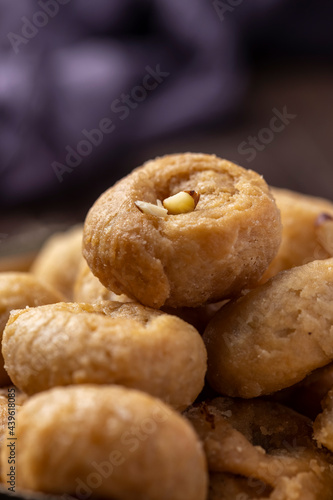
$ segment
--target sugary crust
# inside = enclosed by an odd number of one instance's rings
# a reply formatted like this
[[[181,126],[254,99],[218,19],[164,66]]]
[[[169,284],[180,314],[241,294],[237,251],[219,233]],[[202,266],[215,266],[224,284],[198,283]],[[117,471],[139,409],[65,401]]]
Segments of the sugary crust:
[[[61,293],[69,300],[73,300],[73,288],[82,258],[82,233],[83,227],[80,225],[73,227],[67,231],[62,233],[56,233],[47,240],[37,256],[31,268],[31,272],[36,276],[52,286]]]
[[[27,306],[31,307],[58,302],[64,300],[63,296],[53,288],[42,282],[36,277],[28,273],[10,272],[0,273],[0,341],[2,338],[2,334],[10,314],[10,310],[21,309]],[[0,385],[5,385],[11,382],[3,366],[4,364],[2,355],[0,352]]]
[[[270,188],[281,214],[281,220],[283,228],[281,245],[276,256],[270,264],[261,281],[264,282],[281,271],[305,264],[314,260],[325,259],[332,256],[325,249],[318,238],[316,227],[316,219],[323,213],[333,215],[333,204],[327,200],[302,194],[287,190],[275,188]]]
[[[6,369],[17,387],[30,395],[55,386],[86,383],[105,384],[113,383],[142,390],[162,399],[177,408],[183,409],[193,402],[203,387],[206,368],[206,351],[201,337],[193,327],[176,317],[132,303],[125,304],[113,302],[106,302],[93,305],[83,304],[60,303],[50,306],[12,312],[3,336],[3,353]]]
[[[70,493],[82,498],[84,492],[99,498],[107,498],[149,500],[205,500],[207,487],[206,461],[200,443],[191,426],[186,420],[161,402],[144,393],[114,386],[103,387],[89,386],[58,388],[34,396],[26,403],[17,418],[17,478],[17,488],[55,493]],[[5,476],[8,466],[6,449],[2,449],[2,458]]]
[[[132,301],[125,295],[118,295],[104,287],[97,277],[93,275],[85,260],[82,257],[82,262],[81,262],[74,286],[74,290],[73,297],[75,302],[94,303],[107,300],[111,301],[126,302]]]
[[[204,338],[208,354],[208,380],[215,390],[224,394],[249,398],[274,392],[297,383],[313,370],[329,363],[333,358],[333,311],[332,307],[333,293],[333,258],[310,263],[278,274],[265,284],[251,291],[237,301],[231,302],[221,309],[206,328]]]
[[[286,500],[329,499],[333,488],[333,473],[331,469],[331,459],[328,454],[319,450],[312,439],[312,421],[279,404],[260,400],[250,401],[233,400],[229,398],[217,398],[192,407],[185,412],[185,416],[190,420],[203,443],[210,472],[222,474],[222,476],[213,474],[211,478],[211,499],[217,499],[218,489],[222,494],[222,499],[226,489],[250,496],[244,498],[265,498]]]
[[[166,305],[173,307],[189,306],[196,307],[208,302],[216,302],[239,292],[243,288],[256,283],[274,256],[280,243],[281,229],[279,212],[265,182],[259,175],[213,155],[193,154],[188,153],[158,158],[137,169],[103,194],[92,207],[85,221],[83,252],[91,270],[106,287],[118,294],[124,293],[146,305],[157,308]],[[160,217],[144,214],[134,205],[136,200],[153,203],[184,190],[194,190],[200,193],[200,200],[195,210],[190,213]]]

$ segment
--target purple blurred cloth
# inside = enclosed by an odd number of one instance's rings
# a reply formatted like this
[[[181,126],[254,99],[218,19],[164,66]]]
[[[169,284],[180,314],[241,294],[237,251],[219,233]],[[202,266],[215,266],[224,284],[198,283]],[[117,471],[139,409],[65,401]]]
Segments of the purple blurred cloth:
[[[11,205],[61,191],[66,183],[72,186],[105,174],[106,170],[117,178],[126,173],[118,169],[117,162],[123,152],[171,133],[179,133],[191,127],[207,125],[227,118],[241,103],[250,75],[248,59],[249,48],[261,46],[265,52],[282,50],[283,54],[320,54],[332,46],[332,32],[330,24],[333,14],[332,3],[323,1],[320,8],[313,1],[257,0],[250,2],[239,0],[97,0],[26,0],[19,2],[0,0],[0,199],[0,203]],[[87,134],[99,128],[102,120],[110,126],[102,136],[92,133],[95,141],[78,161],[73,152],[81,141],[87,141]],[[134,93],[137,99],[120,112],[121,98]],[[150,84],[145,96],[141,88],[144,81]],[[75,171],[75,160],[81,166]],[[63,164],[67,170],[59,173]]]

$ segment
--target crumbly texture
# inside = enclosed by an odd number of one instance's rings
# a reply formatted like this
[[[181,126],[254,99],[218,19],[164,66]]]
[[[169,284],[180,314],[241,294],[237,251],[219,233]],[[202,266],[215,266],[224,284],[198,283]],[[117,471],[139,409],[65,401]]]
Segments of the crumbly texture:
[[[271,190],[281,214],[281,220],[283,228],[282,233],[282,241],[280,247],[276,256],[270,264],[261,281],[262,283],[267,281],[271,277],[277,274],[278,272],[316,260],[326,259],[332,256],[325,249],[320,240],[316,226],[316,220],[322,214],[328,214],[333,216],[333,204],[324,199],[305,195],[284,189],[272,188]]]
[[[134,303],[125,304],[113,302],[107,302],[94,305],[84,304],[59,303],[51,306],[28,309],[13,312],[4,332],[3,343],[3,353],[6,369],[17,387],[30,395],[55,386],[90,383],[101,384],[117,384],[142,390],[162,399],[177,408],[183,409],[193,402],[203,387],[206,368],[206,351],[201,336],[194,328],[178,318]]]
[[[213,473],[211,477],[210,500],[237,498],[225,495],[229,492],[248,494],[242,498],[266,498],[282,500],[320,500],[332,498],[333,479],[332,460],[327,453],[318,449],[312,439],[312,421],[279,404],[260,400],[250,401],[233,400],[229,398],[217,398],[192,407],[185,412],[185,416],[189,419],[204,444],[209,470]],[[219,491],[223,496],[218,496]]]
[[[17,488],[61,494],[66,493],[77,495],[81,499],[87,485],[94,498],[115,498],[122,500],[206,500],[207,474],[205,457],[200,443],[190,424],[183,418],[160,401],[141,392],[118,387],[78,386],[80,387],[57,388],[32,397],[23,407],[17,418],[17,475]],[[4,480],[8,471],[7,449],[3,448],[1,458],[4,470],[2,474]]]
[[[73,288],[82,258],[82,235],[83,227],[80,225],[73,227],[67,231],[62,233],[56,233],[48,239],[38,254],[31,268],[31,272],[36,276],[52,286],[61,293],[69,300],[73,300]]]
[[[254,286],[258,281],[277,251],[281,237],[280,215],[267,184],[257,173],[211,155],[186,153],[158,158],[135,170],[103,194],[90,209],[84,225],[83,253],[92,271],[107,288],[118,294],[124,293],[145,305],[158,308],[164,305],[175,307],[196,307],[208,302],[215,302],[239,293],[245,287]],[[194,190],[200,194],[200,200],[195,210],[189,213],[160,217],[144,214],[133,203],[138,200],[152,203],[185,190]]]
[[[11,310],[17,309],[21,309],[27,306],[31,307],[58,302],[64,300],[63,296],[50,286],[42,282],[36,277],[28,273],[10,272],[0,273],[0,341],[1,341],[4,328],[8,320]],[[10,379],[4,368],[4,360],[0,352],[0,385],[9,385]]]
[[[216,391],[231,396],[249,398],[272,393],[297,383],[312,371],[329,363],[333,358],[333,258],[310,263],[278,274],[265,284],[251,291],[236,301],[230,302],[219,311],[206,328],[204,338],[208,354],[208,380]]]
[[[320,446],[322,445],[326,447],[331,451],[333,451],[333,389],[331,388],[322,403],[323,411],[317,417],[314,423],[314,437]]]
[[[83,256],[75,282],[73,297],[75,302],[94,303],[107,300],[111,301],[126,302],[133,301],[123,294],[118,295],[104,287],[97,277],[92,273]]]

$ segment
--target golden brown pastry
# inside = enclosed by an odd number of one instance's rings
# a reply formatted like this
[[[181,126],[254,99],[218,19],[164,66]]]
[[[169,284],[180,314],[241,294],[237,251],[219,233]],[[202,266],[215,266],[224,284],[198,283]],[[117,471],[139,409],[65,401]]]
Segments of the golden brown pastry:
[[[211,475],[210,500],[238,498],[265,498],[283,500],[328,500],[332,499],[333,480],[332,457],[317,448],[312,438],[312,421],[279,404],[259,400],[251,401],[234,400],[220,397],[190,408],[185,413],[203,442],[209,469],[213,474]],[[243,494],[242,497],[227,496],[226,493]]]
[[[64,303],[13,312],[4,332],[2,349],[6,368],[16,386],[28,394],[33,394],[55,386],[86,383],[105,384],[113,383],[142,390],[162,399],[174,407],[183,409],[193,402],[203,388],[206,369],[206,351],[201,336],[193,327],[176,317],[133,303],[106,302],[93,305]]]
[[[82,225],[77,225],[65,232],[55,234],[48,239],[37,256],[31,268],[32,273],[52,286],[60,292],[69,300],[73,300],[73,288],[82,258]]]
[[[327,236],[323,230],[324,221],[321,215],[326,214],[333,216],[333,203],[327,200],[306,195],[287,190],[275,188],[271,188],[274,197],[277,205],[281,212],[281,221],[283,226],[282,237],[282,241],[278,253],[269,266],[261,281],[264,282],[281,271],[297,266],[303,265],[314,260],[325,259],[333,256],[333,230],[331,227],[327,233],[331,235],[331,242],[327,240]]]
[[[27,306],[36,306],[58,302],[64,300],[63,296],[53,288],[42,282],[36,277],[29,273],[11,272],[0,273],[0,341],[2,338],[2,333],[10,314],[10,311],[14,309],[21,309]],[[3,356],[0,352],[0,385],[5,385],[11,383],[8,375],[4,368]]]
[[[80,265],[74,286],[74,290],[73,297],[75,302],[94,303],[107,300],[121,302],[129,302],[133,301],[125,295],[118,295],[104,287],[97,277],[94,276],[83,257]]]
[[[204,339],[208,354],[208,381],[216,391],[231,396],[250,398],[274,392],[290,386],[305,378],[312,371],[333,361],[333,310],[332,306],[333,296],[333,258],[310,263],[278,274],[265,284],[254,289],[238,300],[229,303],[220,310],[207,326],[204,335]]]
[[[89,385],[54,389],[34,396],[25,404],[17,419],[17,488],[60,494],[67,493],[82,497],[148,500],[206,500],[207,476],[205,457],[200,443],[189,422],[158,400],[144,393],[115,386],[101,387]],[[8,469],[7,451],[4,447],[1,457],[4,479]]]
[[[208,302],[216,302],[239,293],[242,289],[256,284],[277,251],[281,236],[280,215],[266,183],[259,175],[213,155],[187,153],[158,158],[135,170],[103,194],[92,207],[85,221],[83,253],[92,271],[107,288],[118,294],[122,293],[148,306],[159,308],[164,305],[174,307],[196,307]],[[135,203],[141,202],[154,204],[178,193],[193,190],[200,195],[200,200],[194,211],[173,215],[169,214],[160,216],[142,212]]]

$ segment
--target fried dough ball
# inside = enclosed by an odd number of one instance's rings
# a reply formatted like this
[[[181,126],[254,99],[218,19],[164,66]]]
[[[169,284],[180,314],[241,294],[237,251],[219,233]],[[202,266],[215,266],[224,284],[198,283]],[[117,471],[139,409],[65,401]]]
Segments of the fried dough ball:
[[[317,500],[331,499],[333,484],[332,458],[326,453],[318,449],[312,439],[312,421],[279,404],[260,400],[250,401],[235,400],[220,397],[188,409],[185,414],[192,424],[203,442],[209,469],[213,473],[211,479],[211,491],[210,500],[221,498],[237,498],[223,495],[224,490],[250,495],[238,498],[265,498],[284,500]],[[221,497],[216,494],[221,491]]]
[[[125,295],[118,295],[104,287],[97,277],[94,276],[83,257],[74,286],[74,292],[73,297],[75,302],[94,303],[107,300],[122,302],[130,302],[131,300]]]
[[[216,302],[239,293],[243,288],[256,284],[276,253],[281,240],[281,226],[279,212],[266,183],[257,173],[211,155],[186,153],[158,158],[135,170],[103,194],[90,209],[84,225],[83,253],[92,271],[107,288],[118,294],[123,293],[147,306],[159,308],[164,305],[174,307],[196,307],[208,302]],[[140,211],[135,202],[155,203],[180,192],[193,190],[200,195],[200,200],[194,211],[174,215],[156,216]]]
[[[68,300],[72,300],[73,296],[73,288],[82,258],[82,225],[72,227],[67,232],[56,233],[48,239],[38,254],[31,268],[32,273],[52,286],[64,295]]]
[[[281,220],[283,228],[282,233],[282,241],[278,253],[269,266],[261,281],[264,282],[281,271],[297,266],[303,265],[314,260],[326,259],[333,256],[332,252],[328,251],[327,242],[333,250],[333,228],[328,230],[326,238],[320,227],[321,223],[319,218],[324,214],[333,215],[333,203],[321,198],[314,197],[283,189],[272,188],[272,193],[275,199],[277,205],[281,212]],[[326,240],[331,238],[331,242]]]
[[[203,388],[206,369],[206,351],[201,336],[193,327],[176,317],[133,303],[124,304],[113,302],[106,302],[93,305],[85,304],[58,303],[52,306],[17,311],[13,312],[4,332],[3,343],[3,353],[6,369],[17,387],[30,395],[55,386],[89,383],[102,384],[117,384],[142,390],[162,399],[177,408],[183,409],[193,402]]]
[[[36,277],[29,273],[13,272],[0,273],[0,341],[1,341],[4,328],[10,315],[10,311],[14,309],[21,309],[27,306],[36,306],[58,302],[64,300],[64,297],[54,289],[41,281]],[[10,383],[9,377],[4,368],[4,360],[0,352],[0,385],[2,386]]]
[[[310,263],[278,274],[265,284],[254,289],[238,300],[229,303],[218,312],[208,325],[203,336],[208,354],[208,381],[217,392],[232,396],[250,398],[274,392],[290,386],[305,378],[309,373],[333,360],[333,258]]]
[[[70,493],[80,498],[85,497],[148,500],[206,500],[207,476],[205,457],[200,443],[189,422],[160,401],[144,393],[115,386],[102,387],[85,385],[75,387],[57,388],[34,396],[26,403],[17,418],[17,476],[17,487],[50,493]],[[1,458],[4,469],[3,479],[8,469],[7,451],[3,449]]]
[[[314,423],[314,437],[319,444],[319,445],[323,445],[333,452],[333,388],[331,388],[322,403],[323,412],[318,415]]]

